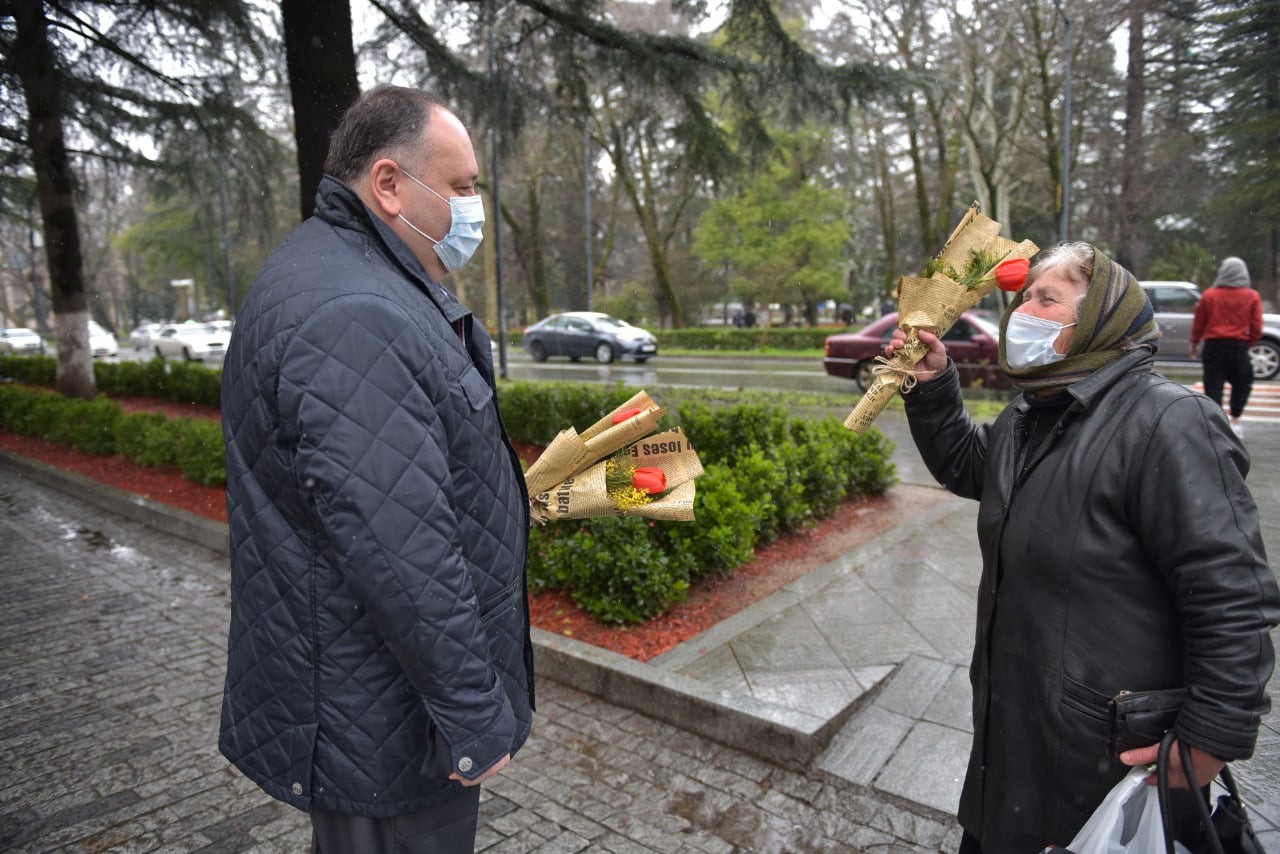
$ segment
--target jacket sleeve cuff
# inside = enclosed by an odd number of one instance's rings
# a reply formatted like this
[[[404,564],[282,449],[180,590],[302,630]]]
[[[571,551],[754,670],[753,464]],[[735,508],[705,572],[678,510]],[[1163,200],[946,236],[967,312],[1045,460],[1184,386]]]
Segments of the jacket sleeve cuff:
[[[916,386],[909,391],[903,394],[904,404],[908,410],[915,404],[927,401],[934,402],[940,396],[956,395],[959,387],[958,372],[953,361],[948,357],[947,367],[935,376],[925,380],[919,380]]]
[[[490,726],[483,731],[467,734],[466,738],[449,743],[450,773],[455,773],[463,779],[472,780],[481,776],[505,756],[513,752],[517,734],[517,724],[514,712],[504,691],[499,686],[495,698],[501,705]],[[424,766],[424,773],[429,770]]]
[[[1184,707],[1179,715],[1175,728],[1178,739],[1207,752],[1218,759],[1229,762],[1248,759],[1253,755],[1257,737],[1258,726],[1256,722],[1252,728],[1230,727],[1222,720],[1213,720],[1197,714],[1193,708]]]

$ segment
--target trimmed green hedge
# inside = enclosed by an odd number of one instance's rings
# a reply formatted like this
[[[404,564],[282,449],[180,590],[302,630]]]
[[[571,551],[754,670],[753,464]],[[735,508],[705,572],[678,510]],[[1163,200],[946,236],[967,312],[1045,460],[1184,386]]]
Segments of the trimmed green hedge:
[[[680,426],[693,442],[706,471],[697,484],[696,519],[688,523],[657,523],[631,517],[550,523],[531,530],[529,572],[531,590],[564,589],[583,608],[604,623],[634,623],[662,614],[684,598],[693,580],[712,574],[727,574],[751,559],[756,547],[829,514],[845,499],[883,494],[895,480],[891,443],[876,429],[861,436],[845,429],[835,417],[815,420],[794,417],[781,406],[754,402],[713,405],[705,401],[723,393],[680,390],[679,402],[671,405],[663,427]],[[121,453],[142,466],[178,466],[189,480],[209,485],[226,482],[220,425],[208,419],[171,419],[151,413],[128,415],[104,397],[91,402],[70,400],[40,389],[0,385],[0,428],[64,442],[94,453]],[[513,441],[544,445],[570,424],[582,430],[635,393],[635,388],[567,383],[505,383],[499,400],[505,425]],[[188,374],[183,365],[150,362],[132,371],[102,372],[103,368],[123,368],[127,365],[98,365],[100,382],[134,395],[157,384],[202,396],[208,394],[207,369]]]
[[[222,485],[226,482],[223,443],[220,424],[206,419],[169,419],[162,415],[146,413],[127,415],[121,406],[102,396],[90,402],[63,397],[53,392],[19,385],[1,385],[0,390],[0,429],[43,438],[95,454],[121,453],[133,462],[152,468],[177,467],[188,480],[204,485]]]
[[[221,371],[197,363],[175,362],[155,358],[147,362],[94,362],[95,383],[100,394],[149,397],[219,407]],[[0,374],[30,385],[54,387],[56,378],[56,359],[51,356],[7,356],[0,356]]]
[[[783,407],[758,404],[712,406],[687,398],[663,421],[666,426],[679,425],[697,449],[707,473],[697,481],[696,519],[688,523],[655,523],[635,518],[552,522],[531,532],[529,577],[532,590],[555,589],[567,591],[573,600],[603,623],[633,623],[662,614],[684,598],[693,579],[712,574],[727,574],[750,560],[756,548],[786,532],[799,530],[835,510],[843,500],[883,494],[895,480],[891,443],[876,429],[860,436],[844,428],[834,417],[816,422],[792,417]],[[503,417],[515,440],[543,444],[568,424],[583,429],[633,394],[633,388],[553,383],[514,383],[501,397]]]

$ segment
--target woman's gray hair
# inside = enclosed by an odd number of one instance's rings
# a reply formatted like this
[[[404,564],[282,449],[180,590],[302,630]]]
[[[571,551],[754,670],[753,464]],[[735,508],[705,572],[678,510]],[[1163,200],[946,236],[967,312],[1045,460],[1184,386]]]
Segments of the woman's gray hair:
[[[1095,268],[1095,250],[1092,245],[1084,242],[1063,242],[1050,247],[1037,255],[1030,269],[1025,287],[1029,287],[1042,275],[1047,272],[1053,272],[1077,285],[1080,294],[1074,301],[1075,316],[1078,320],[1080,308],[1084,300],[1093,277]]]
[[[362,96],[347,110],[332,137],[324,167],[325,172],[350,186],[356,183],[379,158],[388,157],[399,160],[415,154],[413,167],[430,155],[424,147],[426,133],[434,108],[448,109],[438,98],[420,90],[382,84]]]

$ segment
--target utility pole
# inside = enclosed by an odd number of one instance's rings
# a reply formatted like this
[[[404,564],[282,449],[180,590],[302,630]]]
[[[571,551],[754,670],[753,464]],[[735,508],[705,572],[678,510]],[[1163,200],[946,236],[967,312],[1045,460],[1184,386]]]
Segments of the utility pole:
[[[220,245],[223,258],[224,271],[227,293],[229,318],[234,319],[236,313],[235,290],[232,274],[232,268],[229,250],[227,189],[225,175],[226,171],[222,154],[218,153],[218,182],[220,206]]]
[[[1059,227],[1059,240],[1064,242],[1069,239],[1070,197],[1070,159],[1071,105],[1072,22],[1059,2],[1055,0],[1055,9],[1064,22],[1064,44],[1065,48],[1063,70],[1062,146],[1061,165],[1062,180],[1061,193],[1061,211]]]
[[[587,311],[593,311],[593,285],[594,279],[592,247],[591,169],[590,150],[590,141],[587,120],[584,116],[583,125],[583,157],[584,179],[584,231],[585,265],[587,300]]]
[[[496,291],[498,307],[498,350],[499,358],[498,375],[504,379],[508,379],[507,350],[507,330],[503,278],[503,266],[501,244],[500,162],[499,150],[500,144],[499,122],[501,115],[503,96],[494,99],[490,128],[492,152],[491,158],[492,174],[492,192],[494,212],[493,222]],[[497,78],[497,63],[494,42],[494,32],[496,17],[496,3],[490,0],[488,7],[489,12],[488,31],[488,62],[490,79],[496,84]],[[502,92],[501,87],[495,86],[496,91]]]

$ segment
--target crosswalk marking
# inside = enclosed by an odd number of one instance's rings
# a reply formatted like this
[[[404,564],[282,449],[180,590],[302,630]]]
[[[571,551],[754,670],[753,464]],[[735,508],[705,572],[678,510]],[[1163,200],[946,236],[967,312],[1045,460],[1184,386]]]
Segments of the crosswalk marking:
[[[1265,423],[1280,424],[1280,383],[1255,383],[1242,416],[1242,421]],[[1226,384],[1223,394],[1224,407],[1229,405],[1230,385]],[[1197,382],[1188,386],[1194,390],[1203,393],[1203,382]]]

